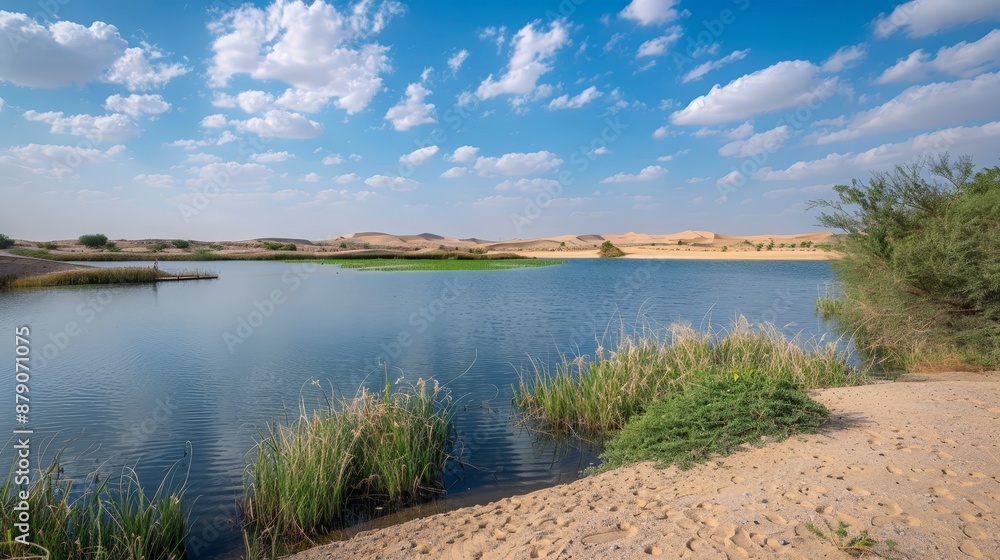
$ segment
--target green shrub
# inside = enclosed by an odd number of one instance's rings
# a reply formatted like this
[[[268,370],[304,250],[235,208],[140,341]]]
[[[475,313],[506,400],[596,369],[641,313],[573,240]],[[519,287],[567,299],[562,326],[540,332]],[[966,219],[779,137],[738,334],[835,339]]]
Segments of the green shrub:
[[[176,239],[171,241],[173,246],[179,249],[187,249],[191,244],[186,240]]]
[[[222,250],[224,247],[222,245],[216,244],[210,244],[208,247],[212,250]]]
[[[339,245],[340,248],[343,249],[347,249],[347,245],[346,242],[341,242]]]
[[[624,256],[624,252],[609,241],[604,241],[601,245],[599,251],[599,256],[602,258],[613,258],[620,257]]]
[[[39,248],[49,250],[54,250],[58,248],[57,244],[53,242],[39,242],[35,244]]]
[[[159,242],[151,246],[151,251],[156,252],[169,248],[171,246],[167,244],[162,242]]]
[[[0,234],[0,249],[5,249],[10,247],[14,245],[14,241],[9,237],[5,234]]]
[[[768,442],[781,441],[798,432],[815,433],[829,412],[823,405],[811,399],[799,385],[749,370],[729,373],[725,378],[696,383],[653,403],[644,413],[628,423],[607,445],[602,455],[604,462],[601,469],[610,469],[641,461],[656,461],[660,468],[676,463],[682,470],[716,456],[728,455],[748,445],[759,446]]]
[[[116,245],[116,243],[112,242],[108,242],[105,246],[105,247],[108,251],[115,252],[120,252],[121,248]]]
[[[723,252],[727,252],[728,250],[728,246],[723,246],[721,250]]]
[[[102,234],[89,234],[85,235],[81,235],[78,239],[78,242],[88,248],[99,248],[104,246],[108,241],[107,235]]]

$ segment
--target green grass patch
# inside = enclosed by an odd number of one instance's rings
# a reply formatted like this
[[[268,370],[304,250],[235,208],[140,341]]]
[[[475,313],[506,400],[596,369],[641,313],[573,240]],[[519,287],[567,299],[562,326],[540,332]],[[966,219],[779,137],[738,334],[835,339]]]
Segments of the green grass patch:
[[[425,492],[441,493],[441,474],[446,461],[453,407],[451,401],[437,385],[418,380],[412,388],[396,391],[388,381],[381,393],[364,392],[352,399],[330,399],[328,406],[311,414],[302,409],[298,418],[289,425],[268,425],[262,434],[254,458],[247,471],[243,509],[246,521],[245,540],[248,558],[273,557],[295,550],[312,539],[342,525],[344,512],[352,500],[375,500],[381,503],[405,503],[414,500]]]
[[[609,441],[601,456],[605,460],[600,469],[606,470],[642,461],[656,461],[659,468],[675,464],[683,470],[716,456],[725,456],[748,446],[759,446],[768,442],[781,441],[798,432],[815,433],[829,413],[826,407],[810,398],[799,384],[751,371],[728,374],[723,378],[694,383],[649,405],[643,414],[633,419]]]
[[[13,541],[15,523],[19,523],[19,506],[23,507],[18,492],[24,488],[14,483],[16,466],[12,466],[5,480],[0,485],[0,520],[8,542],[0,543],[0,558],[47,558],[51,560],[117,560],[121,559],[178,560],[185,558],[184,538],[187,532],[187,521],[182,508],[183,485],[178,489],[170,489],[173,471],[169,471],[160,486],[150,495],[140,485],[134,470],[125,467],[118,477],[98,483],[87,483],[82,491],[72,480],[59,476],[59,458],[58,454],[48,468],[33,473],[27,505],[30,512],[31,547]]]
[[[789,340],[772,324],[752,326],[744,319],[740,319],[726,332],[699,332],[686,325],[676,324],[664,330],[645,330],[634,335],[622,335],[612,351],[599,347],[593,359],[584,357],[558,364],[553,372],[534,361],[533,372],[522,374],[518,386],[514,388],[514,403],[530,423],[539,430],[557,434],[575,433],[588,437],[603,438],[620,429],[634,416],[643,412],[652,403],[693,384],[720,377],[731,371],[752,371],[774,380],[795,383],[807,389],[865,383],[868,377],[847,365],[847,356],[832,342]]]
[[[214,274],[196,270],[189,270],[174,272],[167,272],[147,267],[116,267],[112,268],[86,268],[50,273],[42,275],[11,279],[7,279],[6,288],[35,288],[65,286],[121,284],[150,283],[164,277],[187,276],[214,277]]]
[[[51,260],[51,255],[48,250],[44,249],[13,248],[8,250],[8,252],[14,255],[25,257],[39,258]]]
[[[333,264],[338,265],[342,268],[364,271],[462,271],[503,270],[519,268],[533,268],[564,264],[565,260],[543,259],[342,259],[322,259],[311,261],[321,264]]]

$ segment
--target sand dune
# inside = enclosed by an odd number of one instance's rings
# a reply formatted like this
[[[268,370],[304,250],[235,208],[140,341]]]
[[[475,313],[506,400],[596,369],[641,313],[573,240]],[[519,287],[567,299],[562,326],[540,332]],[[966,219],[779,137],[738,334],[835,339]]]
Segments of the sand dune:
[[[456,510],[361,534],[352,539],[291,556],[295,560],[360,559],[400,559],[665,558],[722,559],[750,558],[845,559],[850,556],[808,531],[808,522],[829,533],[826,524],[846,523],[852,536],[865,529],[877,541],[895,540],[894,550],[878,547],[887,558],[1000,558],[1000,373],[909,376],[903,382],[824,390],[817,395],[834,413],[823,432],[751,450],[683,472],[673,468],[658,470],[645,463],[489,504]]]

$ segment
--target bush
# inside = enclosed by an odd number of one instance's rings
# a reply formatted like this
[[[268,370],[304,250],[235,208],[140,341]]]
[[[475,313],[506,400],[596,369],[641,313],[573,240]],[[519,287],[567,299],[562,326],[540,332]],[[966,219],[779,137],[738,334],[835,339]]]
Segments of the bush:
[[[0,234],[0,249],[5,249],[10,247],[14,245],[14,241],[5,234]]]
[[[341,242],[339,245],[340,248],[343,249],[347,249],[347,245],[346,242]]]
[[[120,252],[121,248],[117,246],[115,242],[110,242],[105,245],[106,249],[112,252]]]
[[[104,246],[107,244],[108,240],[107,236],[103,234],[89,234],[87,235],[82,235],[78,238],[78,242],[88,248],[99,248]]]
[[[624,252],[609,241],[604,241],[601,245],[599,251],[599,256],[602,258],[614,258],[624,256]]]
[[[839,201],[814,201],[811,206],[831,209],[820,216],[820,224],[847,231],[846,258],[836,266],[845,294],[839,317],[844,327],[855,333],[857,345],[873,359],[892,367],[907,369],[951,369],[965,365],[993,367],[1000,363],[1000,221],[1000,167],[975,172],[970,158],[961,158],[955,163],[946,156],[896,168],[893,173],[875,173],[866,185],[855,180],[851,186],[835,186]]]
[[[284,244],[276,242],[270,242],[266,241],[262,243],[266,250],[279,251],[296,251],[297,249],[296,245],[292,243]]]
[[[759,446],[768,442],[781,441],[798,432],[815,433],[829,412],[825,406],[811,399],[799,385],[750,371],[731,373],[724,379],[695,384],[654,403],[643,414],[627,424],[607,445],[602,457],[605,461],[602,470],[647,460],[656,461],[660,468],[676,463],[683,470],[716,456],[726,456],[748,445]]]
[[[179,239],[176,239],[171,241],[174,247],[178,248],[179,249],[187,249],[190,245],[188,241]]]
[[[160,242],[151,246],[151,251],[156,252],[160,251],[169,247],[170,245]]]
[[[35,244],[39,249],[54,250],[58,248],[57,244],[53,242],[39,242]]]

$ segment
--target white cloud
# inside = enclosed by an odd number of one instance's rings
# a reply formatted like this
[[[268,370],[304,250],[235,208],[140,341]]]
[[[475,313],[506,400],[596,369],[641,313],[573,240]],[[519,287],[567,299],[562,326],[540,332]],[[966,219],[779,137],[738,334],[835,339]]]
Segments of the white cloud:
[[[499,206],[508,205],[522,200],[516,197],[511,197],[500,195],[492,195],[475,201],[471,204],[478,207],[491,206]]]
[[[516,190],[526,192],[538,192],[550,189],[558,189],[560,185],[558,181],[551,179],[546,179],[535,178],[531,179],[504,180],[495,187],[497,191]]]
[[[821,68],[824,72],[835,73],[855,66],[866,57],[867,53],[866,45],[860,44],[861,45],[846,46],[839,49],[825,61]]]
[[[53,171],[53,176],[61,177],[60,169],[68,172],[77,165],[85,163],[98,163],[108,161],[124,148],[120,146],[114,146],[106,151],[90,148],[83,148],[71,146],[43,144],[28,144],[8,148],[7,152],[15,159],[26,164],[47,168]]]
[[[274,107],[275,99],[272,94],[258,90],[248,90],[239,93],[236,97],[236,104],[245,112],[249,114],[257,114]]]
[[[369,198],[376,197],[377,193],[373,191],[365,191],[351,192],[345,189],[340,190],[332,189],[327,189],[317,193],[316,198],[316,202],[320,203],[325,202],[337,203],[349,201],[363,201]]]
[[[861,153],[849,152],[845,154],[833,153],[821,159],[797,162],[782,171],[766,167],[754,174],[753,179],[770,180],[799,180],[821,178],[845,182],[853,176],[875,169],[888,169],[897,164],[920,157],[948,152],[968,155],[978,161],[995,157],[995,147],[1000,139],[1000,121],[994,121],[978,127],[954,127],[920,135],[899,143],[881,145]]]
[[[24,113],[24,118],[30,121],[42,122],[50,125],[50,133],[55,134],[68,134],[85,137],[95,142],[107,141],[114,142],[133,136],[137,136],[140,132],[139,126],[126,116],[118,113],[103,116],[81,115],[66,116],[61,112],[50,112],[40,113],[30,110]]]
[[[106,192],[87,189],[82,189],[77,192],[77,199],[83,202],[99,200],[114,200],[111,194]]]
[[[144,89],[163,85],[173,77],[186,73],[188,69],[178,64],[150,64],[148,60],[163,58],[164,54],[148,44],[130,48],[127,41],[121,37],[116,27],[99,21],[94,22],[88,27],[69,21],[41,24],[25,14],[0,11],[0,36],[4,37],[5,48],[0,49],[0,80],[31,88],[53,88],[98,81],[126,84],[131,89]],[[139,68],[139,62],[145,62],[145,67]]]
[[[286,92],[285,108],[309,112],[317,110],[334,98],[336,106],[352,114],[363,110],[382,86],[381,74],[389,69],[388,48],[368,40],[371,35],[381,32],[391,17],[403,10],[398,2],[358,2],[350,11],[340,12],[333,6],[322,0],[307,5],[301,0],[279,0],[262,9],[249,4],[228,11],[208,26],[215,37],[212,45],[214,56],[209,72],[213,87],[224,87],[233,75],[244,74],[261,81],[276,80],[292,85],[292,89]]]
[[[791,137],[791,128],[786,125],[782,125],[768,131],[754,134],[745,140],[737,140],[722,146],[719,150],[719,155],[730,157],[746,157],[762,153],[772,153],[781,147]]]
[[[185,162],[189,164],[202,165],[209,163],[217,163],[223,161],[221,157],[213,154],[201,153],[194,154],[189,154],[186,159]]]
[[[1000,96],[1000,73],[982,74],[975,79],[910,87],[895,98],[878,107],[854,115],[843,130],[823,134],[815,139],[819,145],[877,134],[919,128],[925,128],[1000,116],[1000,106],[996,101]]]
[[[327,156],[322,160],[323,165],[337,165],[341,164],[345,161],[343,157],[339,154],[331,154]]]
[[[551,70],[550,62],[557,50],[569,42],[569,34],[565,23],[561,20],[552,21],[549,31],[543,33],[535,29],[538,20],[523,27],[513,38],[514,48],[504,74],[498,80],[491,74],[478,86],[477,93],[480,99],[488,99],[504,94],[525,95],[535,90],[539,77]]]
[[[399,158],[399,162],[417,166],[422,165],[439,152],[439,147],[435,145],[421,148],[404,155]]]
[[[224,128],[229,124],[224,114],[214,114],[205,117],[200,121],[200,126],[211,129]]]
[[[305,117],[298,113],[289,112],[284,110],[274,109],[266,112],[263,117],[256,117],[243,121],[231,121],[230,124],[235,124],[239,130],[252,132],[264,138],[274,138],[305,139],[317,137],[325,130],[322,125]]]
[[[669,30],[668,34],[644,42],[638,47],[636,58],[651,57],[657,57],[663,55],[669,47],[676,43],[683,35],[681,28],[675,26]]]
[[[124,85],[131,91],[155,89],[163,87],[173,79],[188,73],[190,69],[178,63],[154,63],[150,61],[166,57],[164,53],[147,44],[143,43],[143,47],[134,47],[126,49],[122,57],[115,61],[107,73],[107,81]]]
[[[666,124],[657,128],[652,134],[653,139],[661,140],[667,138],[669,135],[669,128]]]
[[[479,151],[479,148],[468,145],[457,148],[450,156],[445,155],[444,159],[447,161],[456,162],[469,162],[474,161]]]
[[[741,77],[722,87],[715,85],[709,93],[693,100],[686,108],[671,115],[671,121],[676,124],[685,125],[698,124],[702,125],[719,124],[748,118],[758,114],[775,112],[784,109],[797,107],[824,99],[832,94],[838,83],[836,78],[820,79],[818,66],[806,61],[796,60],[780,62],[767,68]]]
[[[118,94],[116,94],[107,98],[104,106],[107,110],[126,114],[136,120],[144,114],[149,114],[154,115],[163,113],[171,109],[171,105],[164,100],[161,95],[138,94],[134,94],[124,97]]]
[[[312,172],[303,176],[298,179],[302,182],[311,183],[315,183],[319,182],[322,178],[321,176],[313,172]]]
[[[305,191],[293,189],[284,189],[276,192],[271,195],[271,199],[280,201],[283,200],[287,200],[295,198],[300,198],[307,197],[310,195]]]
[[[499,158],[493,157],[478,157],[474,167],[481,176],[494,175],[524,176],[534,174],[543,173],[557,167],[563,163],[555,154],[547,151],[528,153],[511,153],[505,154]]]
[[[454,55],[449,58],[447,63],[452,72],[452,74],[456,74],[461,67],[467,59],[469,55],[469,51],[462,49]]]
[[[601,146],[589,152],[592,155],[598,156],[605,155],[609,155],[614,153],[605,146]]]
[[[257,153],[250,155],[250,161],[257,163],[274,163],[283,162],[296,156],[286,151],[277,152],[271,151],[267,151],[269,152]]]
[[[374,175],[364,181],[366,185],[377,188],[387,188],[393,191],[409,191],[417,189],[422,184],[411,179],[400,177],[391,177],[383,175]]]
[[[404,131],[419,125],[437,122],[435,105],[423,101],[432,92],[419,83],[410,83],[406,89],[406,95],[399,103],[388,110],[384,118],[391,121],[396,131]]]
[[[133,179],[135,182],[140,183],[157,188],[169,188],[174,186],[176,182],[176,178],[170,175],[164,174],[138,174]]]
[[[777,199],[804,194],[814,195],[818,193],[825,193],[832,192],[834,184],[830,183],[827,184],[813,185],[805,187],[773,190],[765,192],[760,196],[765,199]]]
[[[547,106],[548,110],[573,109],[578,109],[595,99],[600,98],[603,94],[594,86],[590,86],[579,94],[570,98],[568,95],[563,95],[552,100]]]
[[[441,178],[454,179],[460,178],[466,176],[469,172],[469,168],[459,167],[453,167],[443,172],[440,176]]]
[[[361,177],[355,173],[351,173],[347,174],[344,174],[334,177],[334,182],[338,184],[347,184],[356,182],[360,181]]]
[[[963,0],[959,2],[952,0],[912,0],[899,5],[888,15],[882,14],[874,21],[875,35],[884,39],[901,30],[910,38],[917,38],[935,34],[945,29],[967,23],[1000,19],[1000,4],[993,0]]]
[[[719,69],[727,64],[744,59],[751,49],[744,49],[735,51],[723,58],[713,61],[708,61],[693,68],[682,77],[682,82],[686,83],[699,80],[713,70]]]
[[[210,186],[218,187],[231,191],[242,189],[252,190],[266,188],[269,180],[275,178],[276,174],[266,166],[256,163],[229,162],[211,163],[204,166],[189,169],[189,172],[195,176],[185,182],[188,187],[204,188]]]
[[[716,185],[736,185],[743,181],[745,177],[738,171],[735,170],[721,178],[716,181]]]
[[[181,139],[165,144],[169,146],[180,147],[188,151],[192,151],[200,147],[215,146],[221,146],[240,139],[231,132],[227,130],[222,132],[218,138],[210,138],[201,140],[187,139]]]
[[[5,104],[5,102],[2,97],[1,99],[0,97],[0,110],[1,112]]]
[[[636,22],[642,25],[648,25],[664,23],[677,19],[678,13],[675,7],[678,1],[674,0],[632,0],[619,14],[620,18],[628,19]]]
[[[690,184],[694,184],[706,181],[710,179],[710,177],[692,177],[686,180],[686,182]]]
[[[652,181],[666,176],[670,171],[660,166],[648,166],[640,171],[638,174],[629,174],[621,172],[600,181],[601,184],[628,183]]]
[[[735,140],[738,140],[746,138],[754,134],[755,130],[753,121],[746,121],[741,125],[733,129],[721,133],[727,138]]]
[[[951,47],[942,47],[933,59],[921,49],[912,52],[908,57],[899,59],[895,65],[887,69],[876,79],[876,83],[883,84],[900,81],[916,81],[924,79],[929,71],[941,72],[961,77],[971,77],[1000,64],[1000,30],[995,29],[981,39],[972,43],[961,42]]]
[[[720,133],[720,130],[712,129],[707,127],[703,127],[693,133],[692,132],[692,136],[699,138],[704,138],[716,135]]]

